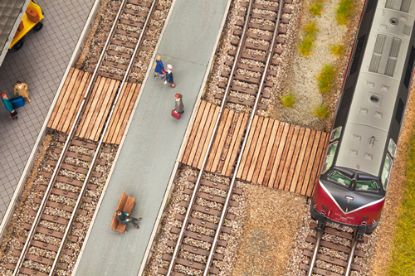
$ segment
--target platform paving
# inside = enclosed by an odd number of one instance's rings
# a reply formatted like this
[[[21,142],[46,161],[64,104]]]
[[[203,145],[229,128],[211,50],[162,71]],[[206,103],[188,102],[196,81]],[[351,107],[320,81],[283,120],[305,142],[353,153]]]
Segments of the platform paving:
[[[213,52],[229,0],[176,0],[164,34],[161,40],[158,51],[164,58],[164,62],[173,64],[175,68],[176,89],[165,87],[159,80],[153,79],[152,74],[144,85],[142,93],[107,189],[76,271],[75,275],[137,275],[160,208],[187,126]],[[111,231],[111,219],[122,191],[137,198],[137,204],[133,215],[142,218],[140,230],[132,228],[126,233],[121,235]],[[174,95],[179,90],[184,96],[185,113],[181,120],[177,121],[170,117],[170,112],[174,105]]]
[[[36,1],[43,9],[45,16],[43,29],[39,32],[29,34],[22,49],[16,52],[8,53],[0,69],[0,91],[7,91],[11,97],[13,84],[18,80],[29,83],[32,102],[19,110],[19,119],[11,120],[4,108],[0,106],[0,190],[0,220],[2,219],[24,169],[52,102],[88,16],[95,0],[73,0],[69,1],[61,0],[48,1],[44,0]]]

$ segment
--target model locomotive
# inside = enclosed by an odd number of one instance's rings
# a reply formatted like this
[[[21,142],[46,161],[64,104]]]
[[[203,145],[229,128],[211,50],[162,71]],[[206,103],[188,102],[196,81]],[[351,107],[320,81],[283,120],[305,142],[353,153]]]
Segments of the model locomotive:
[[[415,0],[368,0],[362,18],[352,59],[344,86],[342,98],[337,113],[321,174],[315,187],[311,207],[311,217],[323,224],[327,220],[355,227],[361,233],[370,234],[376,227],[380,218],[388,185],[389,176],[395,158],[397,143],[407,100],[415,55],[414,34]]]

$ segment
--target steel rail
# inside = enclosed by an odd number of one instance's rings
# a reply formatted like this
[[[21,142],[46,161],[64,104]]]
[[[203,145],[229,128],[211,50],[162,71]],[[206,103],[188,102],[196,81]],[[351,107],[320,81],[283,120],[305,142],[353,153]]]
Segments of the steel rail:
[[[352,245],[349,257],[348,256],[347,268],[346,266],[345,276],[349,276],[351,272],[351,268],[353,261],[359,237],[357,233],[357,230],[355,230],[355,232],[353,236]]]
[[[308,276],[312,276],[314,267],[317,259],[317,256],[324,230],[322,229],[317,228],[316,238],[316,242],[311,261],[309,265],[309,269],[307,275]]]
[[[201,179],[215,138],[216,138],[217,131],[223,112],[225,108],[226,102],[237,65],[239,59],[241,54],[242,46],[246,39],[246,32],[250,18],[252,8],[252,4],[254,0],[249,0],[249,5],[245,17],[245,21],[240,41],[239,41],[237,50],[231,71],[230,75],[221,104],[218,116],[216,120],[214,125],[213,134],[209,140],[208,147],[201,166],[192,194],[181,229],[173,253],[172,258],[169,264],[167,275],[171,275],[175,264],[175,260],[177,257],[180,247],[180,245],[184,237],[184,233],[186,230],[187,226],[196,197],[196,194],[199,189],[201,183]]]
[[[121,91],[129,76],[131,69],[136,57],[138,50],[141,45],[145,30],[149,24],[150,18],[156,6],[157,0],[153,0],[138,40],[135,47],[123,78],[121,82],[116,91],[115,97],[112,103],[110,111],[106,119],[103,130],[101,131],[99,140],[96,152],[95,152],[83,184],[81,191],[79,195],[75,206],[74,211],[71,216],[68,224],[56,255],[57,256],[52,266],[51,271],[48,275],[52,276],[53,273],[57,265],[59,257],[63,248],[65,241],[70,230],[77,211],[79,209],[82,199],[83,195],[85,192],[94,167],[97,159],[106,134],[109,128],[109,125],[116,106],[121,95]]]
[[[276,19],[274,33],[270,45],[268,53],[264,70],[262,74],[260,84],[253,108],[251,112],[243,142],[240,150],[237,162],[235,167],[227,196],[223,208],[218,226],[216,230],[213,242],[210,251],[203,276],[208,276],[209,269],[213,259],[219,237],[225,218],[226,217],[232,194],[232,191],[235,185],[236,181],[237,174],[242,158],[244,150],[246,146],[249,134],[251,130],[252,124],[261,96],[262,92],[264,88],[265,81],[272,57],[274,53],[274,48],[278,32],[280,20],[281,19],[282,7],[285,1],[280,0],[278,14]]]
[[[63,162],[66,152],[74,136],[76,128],[80,122],[81,116],[84,111],[86,103],[91,95],[91,89],[96,80],[98,76],[98,71],[100,67],[107,49],[110,41],[113,36],[115,28],[122,11],[127,3],[127,0],[122,0],[122,2],[111,27],[109,34],[106,40],[102,51],[100,55],[95,69],[89,82],[80,105],[80,107],[75,117],[75,120],[72,125],[69,133],[67,137],[62,151],[57,162],[57,164],[53,172],[44,195],[43,197],[31,228],[18,260],[15,268],[13,272],[13,276],[17,276],[23,263],[25,259],[26,254],[30,244],[33,238],[41,216],[44,210],[47,201],[50,195],[54,182]]]

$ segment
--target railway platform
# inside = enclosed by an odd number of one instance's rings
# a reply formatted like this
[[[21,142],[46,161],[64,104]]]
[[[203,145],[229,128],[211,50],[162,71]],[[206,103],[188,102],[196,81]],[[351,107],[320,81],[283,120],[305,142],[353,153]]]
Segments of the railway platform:
[[[177,85],[175,89],[164,86],[160,80],[153,78],[152,72],[148,75],[143,87],[126,135],[123,142],[102,201],[90,232],[87,237],[78,262],[74,271],[75,275],[137,275],[150,240],[169,181],[176,164],[176,160],[194,107],[196,102],[218,40],[230,0],[203,0],[195,1],[175,0],[157,51],[163,58],[165,64],[170,63],[174,65],[174,74]],[[111,219],[122,191],[135,196],[137,202],[133,215],[142,218],[139,230],[132,228],[126,233],[121,235],[111,231]],[[177,91],[182,93],[185,109],[182,119],[177,121],[170,116],[170,112],[174,106],[174,95]]]
[[[6,91],[11,95],[13,86],[17,80],[29,83],[31,98],[32,102],[19,109],[19,120],[11,120],[4,108],[0,108],[0,137],[1,141],[0,148],[1,161],[0,166],[0,221],[4,215],[30,156],[57,90],[88,17],[95,0],[80,0],[66,1],[62,0],[50,1],[40,0],[36,2],[42,7],[45,14],[44,27],[41,31],[29,34],[24,45],[19,51],[8,54],[0,68],[0,91]]]

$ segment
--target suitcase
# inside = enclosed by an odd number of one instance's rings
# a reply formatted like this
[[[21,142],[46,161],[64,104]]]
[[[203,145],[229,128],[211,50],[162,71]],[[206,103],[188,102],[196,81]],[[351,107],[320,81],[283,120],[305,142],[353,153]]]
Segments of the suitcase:
[[[171,116],[177,120],[179,120],[181,118],[181,114],[175,111],[177,110],[173,109],[171,112]]]
[[[11,98],[10,101],[14,108],[16,109],[24,106],[25,104],[24,98],[22,96],[18,96],[18,97]]]

